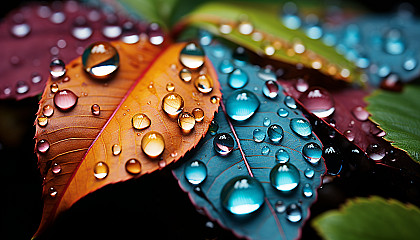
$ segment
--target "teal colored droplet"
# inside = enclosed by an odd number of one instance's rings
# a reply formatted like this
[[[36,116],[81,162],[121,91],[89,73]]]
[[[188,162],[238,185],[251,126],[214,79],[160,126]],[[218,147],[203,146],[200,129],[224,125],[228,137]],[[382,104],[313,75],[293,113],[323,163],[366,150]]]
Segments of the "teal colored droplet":
[[[280,163],[287,163],[289,161],[290,157],[286,150],[282,149],[280,149],[276,151],[275,156],[277,162]]]
[[[417,61],[414,57],[409,57],[411,58],[408,58],[404,61],[403,66],[403,67],[406,71],[410,71],[414,70],[417,66],[418,62]]]
[[[300,20],[299,16],[292,14],[285,14],[282,18],[282,22],[284,26],[290,29],[294,30],[298,29],[301,25],[301,18]]]
[[[302,150],[302,154],[305,159],[309,162],[313,164],[314,164],[318,163],[322,156],[322,148],[316,143],[312,142],[305,144]]]
[[[286,96],[284,100],[284,104],[288,107],[292,109],[296,109],[297,107],[295,100],[290,96]]]
[[[206,46],[210,45],[213,39],[213,37],[209,32],[204,30],[200,30],[198,34],[199,41],[202,46]]]
[[[233,92],[226,101],[226,111],[229,117],[237,121],[243,121],[249,119],[257,110],[260,105],[260,102],[255,94],[245,89],[241,89]]]
[[[261,154],[264,155],[268,155],[270,152],[270,148],[268,146],[264,146],[261,150]]]
[[[260,208],[264,202],[265,193],[262,186],[260,182],[254,178],[249,176],[239,176],[233,178],[225,184],[222,190],[220,195],[220,199],[224,208],[230,212],[236,215],[240,215],[252,213]]]
[[[277,113],[279,116],[284,118],[288,116],[289,114],[289,112],[284,108],[279,108],[277,112]]]
[[[313,169],[309,168],[307,168],[304,172],[305,177],[309,178],[313,178],[313,177],[315,173],[315,171]]]
[[[197,185],[201,183],[206,179],[207,175],[207,169],[206,165],[202,162],[198,160],[195,160],[185,165],[184,172],[185,177],[189,183],[194,184],[192,185]]]
[[[266,116],[263,120],[263,125],[267,127],[271,124],[271,120],[267,117]]]
[[[276,75],[275,74],[271,69],[267,68],[262,68],[264,69],[260,69],[257,74],[258,77],[265,81],[276,81],[277,79]]]
[[[391,29],[391,30],[387,32],[385,36],[384,47],[386,52],[392,55],[397,55],[401,54],[405,51],[406,47],[403,39],[401,31],[397,29]]]
[[[217,132],[219,128],[219,126],[217,122],[218,121],[212,120],[209,127],[209,131],[211,135],[215,135]]]
[[[218,154],[223,155],[223,156],[228,154],[233,150],[235,143],[234,139],[233,138],[230,134],[226,133],[219,133],[214,137],[213,141],[213,145],[215,150]]]
[[[225,59],[220,63],[219,67],[219,71],[223,73],[230,73],[234,70],[234,66],[231,61],[230,61],[226,59]]]
[[[266,136],[265,131],[264,131],[260,129],[254,129],[253,134],[253,140],[258,143],[263,142]]]
[[[226,50],[222,45],[216,45],[211,48],[209,49],[211,49],[211,53],[214,57],[221,58],[225,56]]]
[[[290,120],[290,127],[294,133],[295,133],[299,136],[303,137],[307,137],[311,135],[312,131],[312,129],[311,125],[306,119],[300,118],[295,118]]]
[[[234,71],[229,74],[228,78],[228,82],[229,86],[235,89],[238,89],[244,87],[248,82],[248,76],[243,70],[239,69],[235,69]]]
[[[234,51],[232,55],[233,60],[236,66],[245,66],[248,61],[249,58],[247,54],[245,49],[242,47],[237,47]]]
[[[275,143],[279,143],[282,139],[284,135],[284,131],[283,131],[282,127],[276,124],[274,124],[267,128],[267,134],[270,140]]]
[[[300,206],[299,208],[299,205],[292,203],[286,209],[286,218],[291,222],[299,222],[302,218],[302,211]]]
[[[289,192],[294,189],[299,185],[300,181],[300,174],[298,169],[292,164],[288,163],[282,164],[283,163],[279,163],[275,166],[274,166],[270,173],[270,181],[273,187],[283,192]]]
[[[303,185],[302,192],[303,196],[307,197],[308,198],[313,196],[313,192],[312,187],[309,183],[307,183]]]
[[[263,86],[262,91],[265,97],[266,96],[268,98],[273,99],[277,97],[278,95],[279,90],[279,86],[276,81],[268,80],[270,81],[266,81]]]

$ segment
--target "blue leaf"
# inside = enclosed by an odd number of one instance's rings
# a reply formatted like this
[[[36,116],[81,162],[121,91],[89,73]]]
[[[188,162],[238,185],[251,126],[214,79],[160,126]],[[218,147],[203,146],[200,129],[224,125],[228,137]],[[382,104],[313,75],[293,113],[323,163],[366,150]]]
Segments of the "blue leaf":
[[[306,152],[311,158],[305,159],[301,151],[305,145],[322,146],[319,140],[312,132],[300,110],[296,109],[296,105],[293,99],[284,96],[283,89],[274,82],[265,82],[276,77],[272,72],[260,69],[245,62],[243,56],[237,51],[233,60],[230,50],[218,44],[204,47],[206,54],[217,70],[224,98],[214,120],[218,124],[212,124],[207,134],[186,163],[172,170],[183,190],[189,193],[190,198],[197,208],[204,209],[210,218],[216,220],[223,226],[231,230],[239,236],[254,239],[293,239],[298,238],[302,224],[309,215],[309,208],[316,198],[316,189],[321,185],[321,177],[325,170],[324,160],[322,158],[317,162],[317,151],[309,147]],[[308,169],[314,170],[314,176],[306,177],[304,172]],[[291,119],[302,119],[296,122],[294,132],[290,126]],[[278,181],[276,185],[281,191],[274,187],[270,180],[270,171],[273,171],[271,179]],[[285,150],[279,153],[277,162],[274,154],[281,149]],[[263,91],[264,84],[273,91]],[[276,112],[283,107],[282,117]],[[279,169],[284,172],[278,176]],[[221,66],[229,67],[221,70]],[[276,96],[276,86],[279,90]],[[230,64],[237,70],[233,70]]]

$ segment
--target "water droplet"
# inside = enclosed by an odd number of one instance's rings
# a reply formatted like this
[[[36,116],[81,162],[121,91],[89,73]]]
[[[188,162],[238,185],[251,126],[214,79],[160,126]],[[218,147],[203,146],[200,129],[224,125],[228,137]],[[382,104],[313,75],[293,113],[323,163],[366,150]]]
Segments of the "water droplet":
[[[302,218],[302,212],[301,207],[300,207],[296,204],[292,203],[294,204],[290,204],[286,209],[286,218],[291,222],[299,222]]]
[[[230,24],[222,23],[221,25],[220,23],[219,30],[222,34],[228,34],[232,32],[232,26]]]
[[[50,66],[50,73],[53,78],[59,78],[65,75],[66,71],[66,67],[64,62],[62,60],[58,59],[55,59],[51,61]]]
[[[211,135],[215,135],[217,132],[219,128],[219,127],[218,123],[214,120],[212,120],[209,127],[209,131]]]
[[[264,85],[262,90],[264,95],[268,98],[273,99],[277,97],[278,96],[279,86],[276,81],[268,80],[270,81],[266,81]]]
[[[243,70],[239,69],[235,69],[234,71],[229,74],[228,78],[228,82],[229,86],[235,89],[238,89],[244,87],[248,82],[248,76]]]
[[[26,82],[22,81],[18,81],[16,85],[16,93],[21,94],[23,94],[29,91],[29,86]]]
[[[286,208],[285,204],[281,201],[280,200],[276,202],[275,205],[275,209],[277,213],[283,213],[286,209]]]
[[[114,144],[112,147],[112,154],[115,156],[119,155],[121,153],[122,149],[121,145],[118,144]]]
[[[270,152],[270,148],[268,146],[264,146],[263,148],[262,146],[261,153],[263,155],[268,155]]]
[[[264,202],[265,193],[261,184],[258,180],[249,176],[239,176],[233,178],[226,183],[221,192],[220,197],[223,207],[233,214],[240,215],[252,213],[260,208]]]
[[[290,157],[286,150],[282,149],[278,149],[275,154],[276,161],[279,163],[283,164],[288,162],[290,158]]]
[[[192,74],[190,70],[185,68],[183,69],[179,72],[179,76],[182,80],[186,82],[190,82],[192,78]]]
[[[172,83],[170,82],[166,84],[166,90],[169,92],[173,92],[175,89],[175,85]]]
[[[263,120],[263,125],[267,127],[271,124],[271,120],[269,118],[265,117]]]
[[[200,108],[194,108],[192,112],[193,115],[196,122],[201,122],[204,118],[205,114],[204,116],[204,111]]]
[[[248,56],[244,48],[242,47],[237,47],[234,51],[232,55],[233,60],[235,64],[235,65],[240,66],[245,66],[247,61],[248,61]]]
[[[195,79],[194,84],[194,85],[199,92],[204,93],[208,93],[212,91],[213,87],[213,80],[206,74],[201,74]]]
[[[200,184],[206,179],[207,175],[207,168],[205,164],[201,161],[197,160],[195,160],[185,165],[184,172],[185,177],[190,184],[196,185]]]
[[[43,139],[42,139],[37,142],[37,149],[38,153],[42,153],[41,154],[45,153],[49,150],[50,146],[49,142],[47,140]]]
[[[314,26],[307,27],[305,30],[307,36],[312,39],[319,39],[321,38],[323,34],[323,30],[320,26],[316,25],[312,25]]]
[[[56,196],[58,192],[57,191],[54,187],[50,187],[48,191],[49,191],[49,195],[52,197],[56,197]]]
[[[93,77],[97,79],[102,79],[110,77],[112,73],[114,73],[118,68],[120,63],[118,51],[109,43],[107,42],[95,42],[87,47],[83,53],[82,58],[83,69]]]
[[[280,126],[276,124],[272,124],[267,130],[267,134],[270,140],[274,143],[278,144],[283,139],[284,133],[283,128]]]
[[[335,109],[334,105],[334,101],[330,93],[326,90],[322,88],[318,87],[312,87],[305,92],[300,96],[299,100],[305,107],[307,109],[318,117],[323,118],[328,117],[334,113]]]
[[[162,30],[157,23],[151,23],[148,28],[147,30],[147,34],[149,37],[149,42],[154,45],[159,45],[163,43],[165,39],[164,36],[164,34]]]
[[[354,141],[355,135],[351,130],[346,130],[343,135],[350,141],[352,141],[350,142]]]
[[[360,121],[366,121],[368,119],[369,115],[369,113],[361,106],[357,106],[352,109],[352,113],[355,118]]]
[[[239,33],[243,34],[244,35],[249,35],[253,32],[254,28],[254,27],[250,21],[244,20],[239,23],[238,28]]]
[[[313,192],[312,187],[309,183],[308,183],[304,184],[304,185],[302,189],[302,192],[303,196],[307,197],[308,198],[313,196]]]
[[[264,131],[260,129],[254,129],[253,132],[253,137],[254,141],[258,143],[263,142],[266,136],[265,131]]]
[[[413,57],[408,57],[410,58],[405,59],[403,64],[403,68],[407,71],[411,71],[415,69],[417,67],[418,63],[417,59]]]
[[[54,113],[54,109],[53,107],[49,105],[45,105],[43,108],[43,115],[47,117],[51,117]]]
[[[277,113],[279,116],[284,118],[288,116],[289,114],[289,112],[284,108],[279,108],[277,112]]]
[[[121,40],[125,43],[130,44],[134,44],[140,41],[139,31],[134,23],[130,21],[128,21],[124,23],[122,29],[122,33]]]
[[[298,169],[292,164],[288,163],[282,164],[283,163],[278,163],[278,164],[274,166],[270,172],[270,181],[273,187],[277,189],[282,192],[289,192],[296,188],[299,185],[300,181],[300,174]]]
[[[383,159],[386,153],[384,148],[382,147],[378,144],[372,144],[367,147],[366,152],[371,159],[375,161],[379,161]]]
[[[230,73],[234,70],[234,66],[230,60],[226,59],[225,59],[220,63],[219,67],[219,71],[223,73],[227,73],[226,74]]]
[[[386,52],[393,55],[397,55],[402,54],[405,50],[406,48],[401,31],[397,29],[390,29],[386,34],[384,40],[384,48]]]
[[[141,163],[136,159],[131,159],[127,161],[125,165],[125,168],[128,173],[135,175],[140,173],[142,168],[141,165]]]
[[[276,81],[277,78],[275,74],[271,69],[267,68],[262,68],[264,69],[260,69],[257,74],[258,77],[265,81]]]
[[[310,143],[305,144],[302,150],[302,154],[305,159],[309,162],[313,164],[314,164],[318,163],[322,156],[322,149],[318,144],[314,142],[310,142]]]
[[[44,127],[47,126],[48,122],[48,118],[44,116],[39,116],[37,119],[38,124],[40,127]]]
[[[196,69],[200,67],[204,64],[204,55],[205,57],[204,51],[201,47],[194,43],[189,43],[181,50],[179,58],[180,62],[186,67],[192,69]]]
[[[107,38],[110,39],[114,39],[118,38],[121,34],[122,32],[122,28],[118,25],[117,24],[117,20],[115,16],[113,15],[109,15],[107,20],[105,21],[105,25],[102,30],[102,34]]]
[[[12,35],[17,38],[22,38],[27,36],[31,32],[31,28],[29,24],[27,24],[23,19],[22,21],[12,26],[10,30]]]
[[[58,84],[56,83],[54,83],[50,85],[50,90],[52,93],[56,93],[59,89]]]
[[[95,164],[94,169],[94,176],[98,179],[103,179],[107,177],[109,172],[109,168],[107,164],[104,162],[99,162]]]
[[[213,104],[219,104],[220,100],[220,97],[216,96],[213,96],[210,98],[210,102]]]
[[[39,83],[43,80],[41,75],[38,73],[32,73],[31,76],[31,82],[35,84]]]
[[[51,18],[49,18],[51,22],[55,24],[59,24],[63,23],[66,19],[66,17],[64,13],[62,12],[55,12],[49,17]]]
[[[179,113],[181,113],[184,107],[184,101],[182,97],[178,94],[174,92],[172,93],[168,93],[167,96],[166,94],[162,100],[162,108],[166,114],[167,112],[167,114],[172,117],[176,117]]]
[[[51,169],[51,171],[55,174],[59,174],[62,170],[61,166],[57,163],[54,163]]]
[[[310,123],[305,119],[301,118],[295,118],[290,120],[290,127],[293,131],[295,133],[299,136],[303,137],[307,137],[311,135],[312,131],[312,127]]]
[[[282,22],[284,26],[290,29],[294,30],[298,29],[301,25],[301,20],[298,15],[292,14],[284,14],[282,18]]]
[[[224,156],[228,154],[233,150],[235,143],[234,139],[233,138],[230,134],[226,133],[220,133],[216,135],[213,140],[213,145],[216,152],[221,155]]]
[[[226,109],[228,116],[234,120],[239,121],[243,121],[249,119],[257,110],[260,104],[260,102],[255,94],[244,89],[234,91],[227,99],[226,102]]]
[[[284,104],[288,107],[292,109],[296,109],[297,107],[295,100],[290,96],[286,96],[284,100]]]
[[[305,177],[309,178],[313,178],[313,177],[315,173],[315,171],[313,169],[309,168],[307,168],[304,172]]]
[[[276,50],[274,46],[269,42],[268,41],[264,41],[261,46],[262,49],[265,55],[270,56],[274,55]]]
[[[190,113],[186,112],[182,112],[178,117],[178,125],[182,130],[183,132],[187,133],[191,131],[194,128],[195,124],[195,120],[194,116]]]
[[[141,143],[141,147],[144,153],[148,156],[152,158],[156,158],[157,157],[164,151],[165,147],[165,142],[163,136],[159,133],[154,131],[150,131],[143,136]]]
[[[100,115],[100,106],[97,104],[93,104],[91,107],[91,111],[93,115],[98,116]]]
[[[61,90],[57,92],[56,92],[54,96],[54,103],[57,108],[62,111],[66,111],[70,110],[77,104],[78,98],[72,91],[68,90]]]
[[[207,46],[210,45],[213,39],[213,38],[212,34],[207,31],[203,30],[199,30],[198,36],[200,44],[203,46]]]
[[[74,37],[77,39],[82,41],[87,39],[91,37],[93,33],[93,32],[92,28],[88,25],[85,17],[83,16],[79,16],[74,20],[73,25],[73,27],[71,31],[73,37]]]

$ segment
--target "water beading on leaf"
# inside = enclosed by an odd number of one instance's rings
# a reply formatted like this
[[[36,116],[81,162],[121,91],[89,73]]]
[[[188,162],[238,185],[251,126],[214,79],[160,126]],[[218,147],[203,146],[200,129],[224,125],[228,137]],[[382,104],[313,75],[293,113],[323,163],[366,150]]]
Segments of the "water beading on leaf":
[[[206,136],[186,162],[173,171],[181,186],[189,195],[196,207],[204,210],[210,218],[216,220],[224,227],[230,229],[238,236],[253,239],[294,239],[299,236],[301,226],[309,215],[309,207],[315,200],[317,195],[316,190],[321,184],[321,177],[326,170],[322,157],[322,145],[311,129],[309,122],[305,119],[292,98],[284,95],[283,90],[275,81],[275,76],[271,71],[248,64],[244,59],[244,55],[236,54],[232,57],[232,51],[220,44],[213,44],[205,47],[206,52],[217,69],[223,95],[221,106],[212,123]]]

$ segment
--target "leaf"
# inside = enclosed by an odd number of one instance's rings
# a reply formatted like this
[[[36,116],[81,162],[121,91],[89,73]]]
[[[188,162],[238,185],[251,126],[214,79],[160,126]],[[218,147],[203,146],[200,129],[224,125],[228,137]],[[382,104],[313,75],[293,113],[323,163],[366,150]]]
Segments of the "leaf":
[[[420,105],[418,99],[420,92],[420,86],[416,85],[406,85],[401,93],[378,90],[366,98],[368,102],[367,110],[371,113],[370,119],[379,125],[379,127],[386,132],[385,139],[391,142],[393,146],[401,149],[407,152],[415,161],[420,162]]]
[[[248,76],[249,81],[244,88],[255,93],[261,104],[256,112],[249,120],[239,122],[226,117],[226,109],[233,107],[225,100],[235,95],[234,90],[227,84],[229,74],[219,72],[222,62],[231,61],[231,51],[221,45],[204,47],[212,63],[217,67],[224,98],[221,108],[215,117],[218,127],[217,133],[228,133],[235,141],[233,151],[226,156],[219,155],[213,146],[214,134],[208,133],[194,153],[189,156],[190,160],[172,171],[178,179],[182,189],[188,193],[190,198],[197,208],[203,209],[211,219],[215,219],[223,226],[231,230],[240,237],[246,237],[250,239],[294,239],[298,237],[300,228],[309,215],[309,208],[316,198],[316,189],[321,183],[321,177],[326,170],[322,159],[316,164],[311,164],[305,161],[301,151],[304,145],[309,142],[321,144],[314,133],[306,139],[297,136],[291,129],[289,125],[291,119],[303,117],[301,111],[288,108],[284,103],[284,96],[280,87],[278,96],[274,99],[265,98],[261,91],[265,83],[261,76],[270,77],[272,73],[261,70],[257,67],[233,60],[235,68],[240,69]],[[237,176],[251,176],[261,183],[265,192],[264,202],[259,210],[246,216],[237,216],[223,208],[220,197],[222,189],[229,180]],[[276,165],[275,154],[282,147],[290,156],[290,163],[297,167],[300,173],[300,185],[289,194],[281,193],[270,184],[270,170]],[[202,161],[207,166],[207,177],[198,187],[189,183],[185,176],[185,167],[196,160]],[[258,143],[253,141],[253,131],[258,128],[265,134],[270,124],[278,124],[284,129],[284,137],[279,144],[275,144],[266,136],[263,142]],[[287,220],[285,212],[279,213],[275,211],[277,201],[283,202],[285,208],[293,203],[298,204],[302,210],[302,220],[295,223]],[[313,194],[310,198],[302,195],[303,187],[308,183]],[[286,118],[278,117],[277,112],[278,108],[283,108],[290,113]],[[311,178],[304,177],[304,171],[308,168],[315,169],[315,176]],[[210,132],[215,130],[214,123],[210,128]],[[241,94],[239,98],[245,97]],[[244,96],[249,98],[250,94]]]
[[[227,39],[237,44],[247,48],[259,54],[264,54],[269,58],[291,64],[295,64],[299,63],[308,68],[315,68],[327,75],[331,75],[335,78],[353,82],[361,82],[361,73],[357,67],[343,56],[337,53],[335,49],[324,44],[322,41],[311,39],[305,35],[303,31],[288,29],[282,24],[278,15],[279,9],[271,5],[267,5],[243,4],[239,5],[225,2],[221,3],[209,2],[199,7],[178,24],[178,28],[182,28],[183,25],[192,25],[206,30],[214,34]],[[252,33],[258,33],[258,40],[254,40],[255,35],[251,34],[241,34],[238,29],[241,23],[251,24],[252,28]],[[225,27],[225,30],[220,31],[220,27]]]
[[[179,78],[179,72],[183,68],[179,62],[179,54],[185,43],[176,44],[167,48],[152,45],[146,40],[133,45],[117,42],[112,43],[119,53],[120,67],[113,78],[108,81],[91,79],[83,69],[80,56],[68,65],[66,74],[70,81],[58,80],[60,81],[49,80],[48,84],[57,83],[60,90],[68,89],[79,97],[76,105],[71,111],[60,111],[54,99],[60,92],[53,94],[51,88],[47,87],[40,102],[38,115],[38,123],[45,112],[44,107],[48,105],[54,108],[54,114],[48,119],[48,124],[44,127],[37,125],[36,137],[40,171],[45,179],[43,188],[44,204],[43,216],[40,227],[35,236],[41,234],[56,217],[86,195],[108,184],[129,180],[157,170],[178,159],[195,146],[206,132],[217,106],[210,103],[210,96],[220,96],[219,86],[212,65],[207,61],[199,71],[213,81],[214,89],[208,94],[199,93],[192,82],[185,82]],[[197,123],[191,133],[182,133],[176,120],[171,118],[163,112],[161,102],[167,92],[167,83],[172,83],[176,91],[183,99],[185,104],[183,110],[189,112],[198,107],[204,110],[204,120]],[[143,152],[141,147],[143,139],[153,141],[154,138],[159,138],[159,134],[163,137],[164,145],[163,153],[157,158],[150,158]],[[136,113],[145,113],[152,124],[143,130],[133,129],[132,118]],[[138,160],[141,166],[130,173],[126,169],[126,163],[132,159]],[[94,177],[95,168],[100,162],[102,176]],[[48,151],[39,148],[42,140],[46,140],[49,144]],[[100,114],[93,114],[91,107],[95,104],[100,106]],[[192,73],[193,80],[198,76],[198,71]],[[119,152],[114,148],[115,143],[121,148]],[[150,138],[143,137],[150,134]]]
[[[312,225],[324,239],[332,240],[337,239],[343,240],[358,239],[418,239],[420,232],[418,227],[420,223],[420,210],[415,206],[410,204],[406,205],[394,199],[386,200],[378,196],[374,196],[369,198],[357,198],[349,201],[339,210],[334,210],[324,213],[313,221]]]
[[[88,7],[75,1],[69,1],[64,3],[56,3],[48,5],[37,3],[30,3],[21,8],[9,13],[0,26],[0,44],[2,51],[0,65],[0,71],[2,75],[0,82],[0,99],[10,98],[19,100],[37,95],[41,93],[49,76],[49,66],[52,58],[59,58],[67,63],[81,54],[90,43],[101,40],[113,40],[121,36],[125,36],[134,32],[138,34],[145,31],[147,27],[146,23],[137,21],[115,13],[106,13],[99,9]],[[111,24],[107,22],[111,22],[118,28],[129,22],[133,22],[132,29],[127,28],[115,38],[109,38],[104,35],[103,28]],[[76,23],[82,23],[86,20],[86,25],[82,24],[79,32],[80,39],[73,36]],[[21,37],[16,37],[11,33],[14,26],[16,31],[20,31]],[[31,30],[25,35],[25,29]]]

